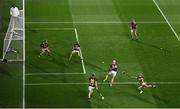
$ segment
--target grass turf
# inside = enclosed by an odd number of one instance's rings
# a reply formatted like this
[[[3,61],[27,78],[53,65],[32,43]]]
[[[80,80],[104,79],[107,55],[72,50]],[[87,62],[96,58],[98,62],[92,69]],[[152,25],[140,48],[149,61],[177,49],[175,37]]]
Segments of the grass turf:
[[[46,73],[64,73],[60,75],[26,75],[26,94],[25,98],[26,102],[26,107],[73,107],[80,108],[78,107],[88,108],[92,107],[97,108],[102,108],[106,107],[111,108],[119,108],[124,107],[128,108],[135,107],[144,107],[148,108],[161,107],[180,107],[179,103],[180,101],[178,93],[180,89],[178,84],[169,85],[165,84],[159,84],[156,89],[146,89],[142,95],[139,95],[137,89],[136,91],[137,86],[132,84],[128,85],[115,85],[111,88],[107,85],[100,84],[99,87],[105,97],[104,101],[100,101],[98,94],[94,93],[92,102],[87,102],[87,85],[86,83],[91,73],[95,72],[99,81],[101,81],[105,75],[109,65],[113,59],[116,59],[120,67],[118,74],[115,81],[120,82],[134,82],[137,80],[133,80],[119,73],[124,70],[128,71],[132,75],[136,75],[140,72],[144,72],[146,81],[151,82],[179,82],[180,50],[180,44],[152,0],[136,0],[136,3],[131,0],[60,0],[54,0],[50,1],[44,0],[26,0],[26,70],[25,74]],[[178,34],[179,36],[179,22],[178,11],[180,2],[177,0],[156,0],[156,1]],[[73,31],[61,30],[56,31],[54,30],[42,30],[42,28],[56,29],[63,28],[75,28],[77,29],[85,64],[87,74],[70,75],[65,73],[83,73],[80,58],[74,55],[70,63],[68,60],[71,49],[76,39]],[[129,29],[129,23],[99,23],[102,22],[129,22],[133,19],[136,19],[139,24],[139,35],[140,39],[137,41],[130,40]],[[39,45],[44,39],[48,39],[52,53],[50,57],[44,55],[40,58],[38,58],[39,50]],[[65,84],[53,85],[31,85],[31,83],[65,83]],[[66,83],[83,83],[79,85],[66,84]]]
[[[147,81],[165,82],[172,81],[179,81],[178,75],[179,57],[179,43],[157,8],[151,0],[137,0],[135,4],[130,0],[111,0],[113,1],[105,0],[80,0],[76,1],[72,0],[59,2],[59,1],[54,0],[50,2],[43,2],[39,1],[27,1],[26,5],[27,11],[26,15],[28,28],[77,28],[85,63],[85,66],[88,74],[84,75],[66,75],[46,76],[42,75],[38,76],[27,76],[27,83],[68,83],[87,82],[87,79],[91,72],[96,72],[100,82],[102,80],[109,65],[113,59],[116,59],[120,66],[120,71],[125,70],[129,71],[133,75],[135,75],[141,71],[144,72]],[[27,95],[27,107],[178,107],[177,101],[179,101],[178,97],[175,103],[172,97],[177,94],[176,89],[178,85],[159,85],[157,89],[152,90],[148,90],[145,94],[141,96],[137,94],[136,86],[132,85],[116,85],[111,88],[105,85],[99,87],[102,89],[106,99],[103,101],[99,101],[96,93],[92,102],[88,103],[86,99],[87,93],[87,85],[58,85],[53,86],[49,85],[43,86],[36,86],[26,85]],[[140,41],[131,41],[129,37],[129,24],[125,23],[116,23],[118,24],[110,23],[96,23],[99,22],[106,22],[110,21],[125,22],[129,21],[134,18],[141,22],[145,22],[139,25],[139,31]],[[124,82],[125,81],[133,81],[119,74],[116,79],[116,81]],[[37,96],[41,97],[36,102],[34,98],[41,90],[43,90],[42,94]],[[27,38],[33,36],[32,33],[27,32]],[[70,23],[50,23],[53,22],[72,22],[72,26]],[[56,37],[57,40],[66,40],[66,38],[60,37],[62,38]],[[146,23],[151,21],[160,22],[165,22],[163,23]],[[79,22],[97,22],[95,23],[77,23]],[[32,54],[28,52],[29,56],[27,57],[32,57]],[[50,36],[55,33],[48,32]],[[63,49],[67,49],[69,47],[64,46]],[[55,48],[51,48],[55,51],[59,51]],[[48,8],[48,11],[42,11],[47,8]],[[31,47],[27,43],[26,47]],[[63,72],[63,69],[59,68],[59,70]],[[70,72],[75,72],[72,68]],[[37,23],[39,22],[47,22],[45,23]],[[54,68],[52,72],[56,71]],[[170,92],[171,89],[171,94],[166,92]],[[38,7],[35,5],[41,5]],[[37,22],[35,23],[29,23],[31,22]],[[79,69],[83,69],[80,66]],[[65,98],[68,98],[66,102]],[[128,101],[134,101],[132,102],[126,102]],[[34,38],[33,42],[35,42]]]

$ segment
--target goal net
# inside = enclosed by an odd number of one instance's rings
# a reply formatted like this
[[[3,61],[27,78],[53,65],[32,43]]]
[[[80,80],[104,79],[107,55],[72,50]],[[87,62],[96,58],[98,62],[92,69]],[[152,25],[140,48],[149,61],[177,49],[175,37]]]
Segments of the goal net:
[[[23,27],[23,12],[24,11],[20,10],[20,15],[17,17],[11,17],[10,20],[8,28],[6,35],[4,39],[3,50],[3,58],[1,59],[6,59],[10,61],[23,61],[23,43],[24,39],[23,32],[24,32]]]

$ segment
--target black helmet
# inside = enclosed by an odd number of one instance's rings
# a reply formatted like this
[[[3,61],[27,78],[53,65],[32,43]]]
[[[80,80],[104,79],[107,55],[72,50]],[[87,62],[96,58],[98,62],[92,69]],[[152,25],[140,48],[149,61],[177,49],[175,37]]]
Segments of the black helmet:
[[[95,75],[95,73],[92,73],[93,78]]]

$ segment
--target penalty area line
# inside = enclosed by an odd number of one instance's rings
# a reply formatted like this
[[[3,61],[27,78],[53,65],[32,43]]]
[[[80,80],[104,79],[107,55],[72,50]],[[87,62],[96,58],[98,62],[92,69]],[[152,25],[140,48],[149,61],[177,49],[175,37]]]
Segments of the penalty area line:
[[[86,74],[86,70],[84,62],[82,53],[81,48],[80,46],[80,54],[82,66],[83,69],[83,73]],[[80,43],[79,40],[78,33],[76,28],[74,28],[75,35],[76,37],[76,41]]]
[[[56,85],[88,85],[88,83],[86,82],[79,82],[77,83],[27,83],[24,85],[31,86],[41,86]],[[164,85],[180,85],[180,82],[147,82],[145,83],[149,84]],[[136,85],[140,83],[137,82],[115,82],[114,85]],[[100,83],[98,84],[108,85],[110,84],[106,82],[104,83]]]

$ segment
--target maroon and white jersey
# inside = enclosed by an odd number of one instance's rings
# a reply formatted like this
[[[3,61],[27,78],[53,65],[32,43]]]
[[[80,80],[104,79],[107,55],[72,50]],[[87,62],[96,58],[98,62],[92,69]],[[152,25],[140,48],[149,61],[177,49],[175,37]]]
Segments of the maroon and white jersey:
[[[118,69],[118,65],[116,64],[111,64],[110,67],[111,72],[112,71],[116,71],[116,73]]]
[[[138,76],[137,78],[139,82],[139,83],[143,83],[144,81],[144,77],[142,76]]]
[[[133,29],[137,29],[137,23],[135,22],[131,22],[131,28]]]
[[[73,50],[79,51],[80,49],[80,45],[81,44],[77,43],[75,44],[74,45]]]

